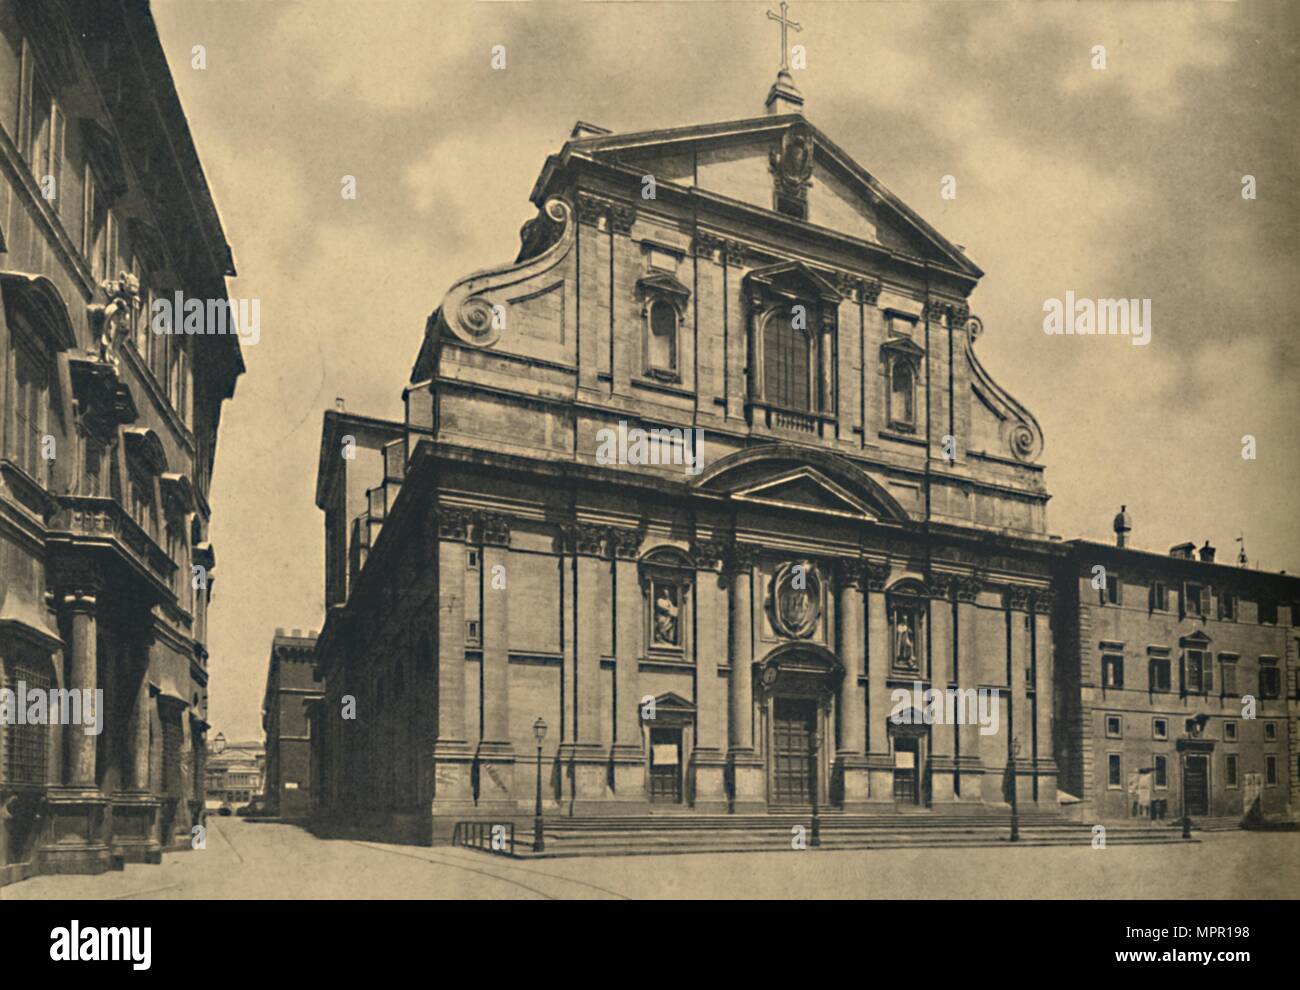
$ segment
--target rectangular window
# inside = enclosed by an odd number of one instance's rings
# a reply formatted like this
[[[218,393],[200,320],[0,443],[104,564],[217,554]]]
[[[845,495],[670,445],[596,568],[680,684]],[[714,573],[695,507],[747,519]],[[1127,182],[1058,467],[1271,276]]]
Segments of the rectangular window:
[[[479,551],[476,549],[467,549],[467,569],[473,571],[479,569]]]
[[[1119,754],[1108,754],[1108,789],[1120,789],[1122,786],[1122,777],[1121,758]]]
[[[1277,775],[1277,760],[1276,755],[1265,755],[1265,780],[1267,785],[1274,786],[1278,784]]]
[[[1264,723],[1264,737],[1265,741],[1272,742],[1276,741],[1278,737],[1277,732],[1277,722],[1268,721]]]
[[[1236,720],[1225,720],[1223,727],[1223,737],[1225,742],[1235,742],[1238,737],[1238,728]]]
[[[1276,601],[1261,601],[1258,606],[1259,620],[1260,624],[1271,624],[1276,625],[1278,621],[1278,605]]]
[[[1280,697],[1281,691],[1280,671],[1276,659],[1261,658],[1259,674],[1259,694],[1262,699],[1276,699]]]
[[[480,628],[478,620],[470,620],[466,622],[466,641],[467,645],[477,646],[480,645]]]
[[[38,72],[33,71],[31,78],[31,95],[28,108],[29,116],[28,143],[25,150],[32,173],[38,184],[43,184],[47,175],[56,177],[54,166],[54,139],[57,111],[51,94]],[[57,186],[54,191],[57,196]]]
[[[1236,595],[1228,592],[1221,592],[1218,599],[1219,605],[1219,619],[1226,621],[1235,621],[1237,616],[1237,600]]]
[[[43,439],[46,433],[46,414],[50,372],[49,364],[34,341],[21,331],[12,334],[14,371],[12,395],[9,412],[9,436],[7,447],[9,456],[26,473],[43,484],[47,482],[49,461],[42,459]]]
[[[1235,789],[1238,785],[1238,756],[1235,754],[1226,754],[1226,787]]]
[[[1151,658],[1149,669],[1150,692],[1166,692],[1171,691],[1170,661],[1166,656],[1165,658]]]
[[[1103,675],[1103,688],[1121,689],[1124,687],[1124,661],[1121,655],[1108,654],[1103,657],[1102,671]]]
[[[1222,680],[1221,691],[1224,696],[1238,696],[1237,679],[1237,658],[1233,656],[1226,656],[1221,654],[1221,674]]]
[[[1152,723],[1153,727],[1153,739],[1162,740],[1168,739],[1168,724],[1166,719],[1162,718],[1154,718]]]
[[[1164,582],[1157,581],[1152,584],[1149,589],[1149,610],[1154,611],[1168,611],[1168,592],[1167,587]]]
[[[1103,604],[1110,604],[1117,605],[1121,603],[1121,598],[1120,583],[1118,575],[1108,572],[1106,576],[1106,581]]]
[[[1207,694],[1213,689],[1212,665],[1209,658],[1209,654],[1199,650],[1187,650],[1184,655],[1184,694]]]
[[[1199,617],[1206,615],[1205,600],[1208,595],[1208,588],[1202,584],[1188,583],[1184,585],[1183,592],[1184,614]]]
[[[1153,761],[1155,782],[1155,787],[1160,788],[1167,788],[1167,761],[1165,755],[1155,755]]]
[[[1120,738],[1122,735],[1122,716],[1118,715],[1107,715],[1105,724],[1106,736],[1110,738]]]

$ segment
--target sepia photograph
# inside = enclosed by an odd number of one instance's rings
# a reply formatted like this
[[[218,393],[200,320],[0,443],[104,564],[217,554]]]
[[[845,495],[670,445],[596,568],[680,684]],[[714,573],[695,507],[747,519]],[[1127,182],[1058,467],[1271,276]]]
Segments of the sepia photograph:
[[[193,974],[193,931],[245,920],[255,938],[320,947],[261,972],[332,972],[322,935],[475,941],[485,962],[504,948],[484,926],[534,930],[553,954],[555,926],[625,924],[664,949],[660,901],[699,902],[700,923],[752,934],[791,905],[817,926],[817,902],[860,901],[865,933],[1016,941],[1022,965],[1227,974],[1288,958],[1284,903],[1300,898],[1300,448],[1300,3],[1269,0],[0,0],[0,917],[21,967],[92,961],[125,973]],[[636,901],[603,918],[581,903],[544,916],[523,901]]]

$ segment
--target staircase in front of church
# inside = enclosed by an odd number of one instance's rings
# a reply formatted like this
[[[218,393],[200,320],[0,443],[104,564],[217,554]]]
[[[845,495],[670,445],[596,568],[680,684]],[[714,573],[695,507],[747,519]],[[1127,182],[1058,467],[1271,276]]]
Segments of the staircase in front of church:
[[[531,827],[516,829],[513,854],[498,843],[497,852],[522,858],[781,851],[788,851],[811,845],[811,812],[780,812],[756,815],[710,815],[682,813],[620,817],[549,817],[544,822],[545,851],[537,854],[531,850]],[[928,815],[907,812],[865,815],[830,812],[820,815],[820,848],[827,850],[1003,847],[1009,843],[1009,813],[988,810],[961,814]],[[1029,811],[1020,815],[1019,846],[1089,846],[1094,841],[1093,827],[1042,811]],[[1182,842],[1180,832],[1163,823],[1106,823],[1105,843],[1110,846]],[[493,851],[486,844],[474,846]]]

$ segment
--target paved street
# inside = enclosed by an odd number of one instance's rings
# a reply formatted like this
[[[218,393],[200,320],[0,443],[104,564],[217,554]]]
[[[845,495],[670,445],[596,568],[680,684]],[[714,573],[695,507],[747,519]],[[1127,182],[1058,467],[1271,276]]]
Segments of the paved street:
[[[181,899],[275,898],[553,899],[686,897],[753,898],[857,897],[922,899],[931,897],[1250,898],[1300,897],[1300,834],[1214,833],[1198,844],[1092,848],[951,849],[665,855],[518,862],[456,848],[429,848],[317,838],[292,825],[212,817],[206,849],[166,855],[161,866],[130,865],[123,871],[95,877],[38,877],[0,890],[0,900],[104,898]]]

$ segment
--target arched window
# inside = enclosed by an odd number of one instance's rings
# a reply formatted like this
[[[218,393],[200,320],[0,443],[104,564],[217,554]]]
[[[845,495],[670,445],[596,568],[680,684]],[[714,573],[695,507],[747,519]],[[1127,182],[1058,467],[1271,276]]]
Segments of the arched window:
[[[669,299],[656,299],[650,306],[648,357],[648,370],[670,374],[675,376],[677,371],[677,346],[678,316],[676,308]]]
[[[792,411],[811,411],[811,361],[812,353],[811,340],[806,327],[797,325],[797,312],[789,306],[783,306],[769,314],[764,324],[763,341],[763,383],[765,400],[775,406]]]

